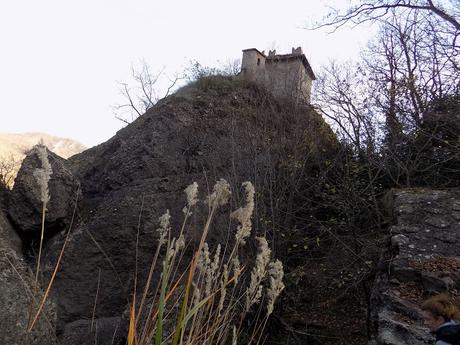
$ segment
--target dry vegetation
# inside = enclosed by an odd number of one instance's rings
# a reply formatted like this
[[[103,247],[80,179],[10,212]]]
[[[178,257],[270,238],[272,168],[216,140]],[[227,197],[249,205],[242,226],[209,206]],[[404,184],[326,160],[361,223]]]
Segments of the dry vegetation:
[[[126,337],[128,344],[192,344],[196,343],[211,344],[240,344],[256,344],[263,343],[263,334],[268,318],[273,312],[275,301],[284,288],[283,279],[284,272],[281,261],[272,259],[268,243],[265,237],[257,237],[258,249],[256,257],[249,263],[240,262],[240,253],[251,234],[255,189],[249,181],[243,184],[246,196],[246,204],[230,214],[238,223],[235,235],[227,243],[217,244],[216,248],[210,248],[206,240],[217,210],[227,204],[231,195],[230,186],[223,178],[215,184],[211,194],[202,200],[208,205],[209,213],[203,229],[198,247],[194,249],[189,263],[185,250],[188,245],[185,236],[187,232],[189,218],[198,202],[198,186],[196,182],[185,189],[187,203],[183,210],[184,217],[182,226],[177,237],[173,237],[170,222],[171,217],[168,210],[159,220],[158,239],[146,283],[144,288],[138,291],[137,280],[137,261],[135,271],[135,281],[129,311],[129,326]],[[60,265],[71,229],[68,232],[52,275],[44,292],[39,291],[38,278],[41,268],[41,257],[47,205],[50,199],[48,184],[52,171],[48,160],[46,146],[38,145],[34,147],[43,166],[33,171],[40,189],[40,198],[43,204],[40,243],[37,257],[33,284],[29,287],[30,308],[24,343],[28,344],[38,321],[46,317],[45,310],[49,294]]]

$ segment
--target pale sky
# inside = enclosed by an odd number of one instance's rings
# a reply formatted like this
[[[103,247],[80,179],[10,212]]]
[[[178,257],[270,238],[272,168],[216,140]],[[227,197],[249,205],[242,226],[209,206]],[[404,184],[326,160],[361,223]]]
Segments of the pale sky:
[[[343,29],[329,36],[325,30],[313,31],[302,29],[311,18],[321,18],[328,4],[342,6],[347,0],[286,0],[282,1],[236,0],[231,1],[211,0],[171,0],[167,1],[143,0],[17,0],[3,1],[0,7],[0,132],[40,132],[75,139],[88,146],[99,144],[113,136],[125,124],[114,118],[113,105],[123,102],[117,81],[130,81],[131,67],[143,59],[156,71],[163,69],[169,74],[180,73],[192,59],[209,66],[240,58],[242,49],[253,48],[264,50],[276,48],[278,53],[290,53],[292,47],[301,46],[314,71],[331,59],[356,58],[369,38],[369,28]]]

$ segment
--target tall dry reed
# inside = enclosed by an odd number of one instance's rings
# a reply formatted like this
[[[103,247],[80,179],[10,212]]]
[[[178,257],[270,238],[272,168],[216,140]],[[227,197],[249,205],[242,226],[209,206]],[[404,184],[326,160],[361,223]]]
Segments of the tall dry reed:
[[[141,295],[141,302],[137,303],[135,290],[130,310],[130,323],[128,337],[128,345],[167,344],[177,345],[242,343],[249,344],[259,344],[267,320],[273,310],[276,299],[284,288],[283,280],[283,267],[280,261],[271,259],[271,252],[265,237],[257,237],[258,251],[252,268],[241,266],[239,255],[251,234],[255,192],[253,185],[249,182],[242,183],[246,194],[246,204],[230,214],[238,222],[233,240],[210,248],[207,238],[217,210],[228,203],[231,196],[230,185],[222,178],[215,185],[211,194],[204,199],[208,206],[208,214],[198,246],[188,264],[183,263],[186,245],[184,236],[193,207],[198,203],[198,186],[196,182],[185,189],[187,203],[183,210],[184,218],[177,238],[172,236],[169,211],[159,218],[158,241],[157,248],[153,258],[145,287]],[[243,329],[243,323],[248,315],[254,315],[251,330]],[[158,284],[152,284],[152,278],[156,270],[160,270]],[[178,267],[187,267],[186,271],[180,271]],[[148,311],[143,310],[149,304]]]

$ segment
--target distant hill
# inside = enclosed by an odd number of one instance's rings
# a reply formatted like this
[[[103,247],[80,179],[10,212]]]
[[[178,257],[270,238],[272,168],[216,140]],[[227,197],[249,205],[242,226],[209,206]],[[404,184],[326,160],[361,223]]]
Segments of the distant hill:
[[[87,149],[83,144],[71,139],[52,136],[44,133],[0,133],[0,181],[11,187],[18,170],[22,161],[25,156],[25,152],[41,141],[52,151],[63,158],[68,158]]]

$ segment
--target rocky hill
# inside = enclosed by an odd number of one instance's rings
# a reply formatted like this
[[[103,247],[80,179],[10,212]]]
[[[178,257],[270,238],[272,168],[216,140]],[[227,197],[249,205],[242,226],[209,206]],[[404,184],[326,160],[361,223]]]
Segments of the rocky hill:
[[[53,154],[48,155],[53,171],[49,185],[50,199],[47,212],[42,283],[47,284],[61,249],[65,245],[65,253],[50,294],[57,307],[57,332],[67,344],[95,343],[86,332],[92,321],[97,322],[99,334],[112,334],[116,328],[122,336],[126,321],[123,316],[128,307],[135,280],[141,285],[145,283],[156,242],[158,219],[166,210],[170,210],[173,233],[177,234],[183,218],[182,210],[185,204],[184,189],[195,180],[198,184],[202,201],[215,181],[225,177],[232,187],[232,200],[228,210],[237,208],[245,198],[240,186],[243,181],[253,181],[257,191],[258,216],[254,218],[254,234],[266,234],[272,231],[265,219],[269,209],[274,210],[278,206],[270,205],[269,198],[275,187],[272,177],[283,167],[295,163],[295,156],[307,150],[313,155],[324,155],[336,149],[337,142],[332,132],[319,115],[310,108],[277,101],[271,94],[252,83],[230,78],[210,77],[188,86],[159,103],[108,141],[65,160]],[[40,163],[37,154],[33,152],[24,161],[13,189],[8,198],[8,215],[16,231],[20,234],[29,259],[33,259],[38,247],[41,219],[41,202],[34,190],[34,172]],[[203,222],[208,212],[207,204],[203,201],[193,213],[192,224],[184,233],[190,248],[194,248],[199,240]],[[229,219],[222,214],[217,217],[207,239],[210,245],[229,243]],[[97,290],[97,308],[93,307]],[[254,254],[250,251],[241,258]]]

